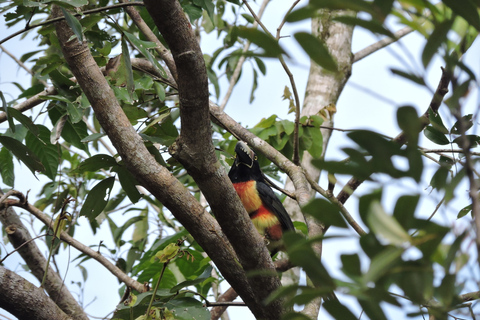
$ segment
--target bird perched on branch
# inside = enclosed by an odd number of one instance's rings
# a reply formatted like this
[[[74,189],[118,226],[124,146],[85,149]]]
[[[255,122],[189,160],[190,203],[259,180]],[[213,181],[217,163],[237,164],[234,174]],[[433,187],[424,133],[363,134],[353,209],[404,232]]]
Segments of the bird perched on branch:
[[[283,244],[281,240],[284,232],[294,230],[293,224],[288,214],[282,204],[266,181],[260,168],[255,152],[248,147],[245,143],[240,141],[236,144],[235,151],[235,160],[228,174],[231,181],[254,225],[258,231],[265,239],[267,243],[267,247],[273,256],[276,252],[283,249]]]

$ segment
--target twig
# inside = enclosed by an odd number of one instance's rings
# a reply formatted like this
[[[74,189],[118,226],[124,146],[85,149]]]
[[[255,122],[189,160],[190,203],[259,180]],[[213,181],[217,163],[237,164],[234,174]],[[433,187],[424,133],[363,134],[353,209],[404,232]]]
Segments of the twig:
[[[401,38],[407,35],[412,32],[413,32],[413,29],[409,27],[405,27],[401,29],[394,33],[394,38],[387,37],[363,49],[359,51],[354,54],[353,61],[354,63],[381,49],[397,41]]]
[[[13,251],[7,253],[6,256],[1,259],[0,260],[0,264],[2,264],[5,260],[7,258],[14,253],[18,251],[24,246],[35,240],[45,236],[47,236],[47,234],[42,234],[23,242],[20,246],[16,247]],[[10,231],[9,227],[8,226],[6,229],[7,235]]]
[[[144,292],[144,286],[140,283],[129,277],[121,270],[103,256],[89,247],[78,241],[69,235],[64,230],[60,234],[60,239],[67,243],[81,252],[91,257],[100,263],[116,277],[127,285],[140,292]],[[53,229],[53,220],[37,208],[25,201],[21,199],[26,199],[23,194],[15,190],[13,195],[20,199],[19,201],[9,199],[4,201],[7,205],[20,207],[32,214],[47,226]]]
[[[287,11],[278,28],[277,27],[277,32],[276,39],[279,40],[280,38],[280,36],[281,30],[286,22],[286,18],[295,7],[300,1],[301,0],[296,0],[292,5],[288,11]]]
[[[77,13],[73,13],[74,16],[80,16],[89,14],[96,13],[118,8],[132,6],[144,6],[143,2],[130,2],[126,3],[116,4],[110,6],[92,9]],[[16,32],[10,35],[5,38],[0,40],[0,45],[7,41],[21,34],[34,28],[46,25],[66,19],[62,16],[44,21],[33,25],[28,25],[23,29]]]
[[[224,110],[229,99],[230,99],[231,95],[239,77],[244,63],[247,57],[244,55],[249,49],[251,42],[247,41],[244,46],[241,54],[234,71],[230,79],[229,86],[222,102],[220,105],[221,110]],[[262,17],[264,11],[270,0],[264,0],[262,3],[258,13],[258,17]],[[256,28],[258,25],[256,18],[253,24],[253,28]]]
[[[437,88],[433,96],[429,106],[425,112],[420,118],[422,126],[421,131],[430,123],[429,116],[429,110],[431,110],[436,114],[442,102],[444,97],[448,91],[448,86],[451,80],[451,75],[442,67],[442,75]],[[348,199],[353,192],[362,184],[364,180],[359,179],[355,177],[352,177],[347,184],[337,196],[340,203],[344,204]],[[405,144],[407,142],[407,138],[406,133],[402,132],[392,140],[401,145]]]
[[[207,307],[222,307],[237,306],[246,307],[246,304],[243,302],[209,302],[207,299],[205,305]]]
[[[31,69],[28,68],[23,62],[18,59],[4,47],[5,46],[0,45],[0,49],[4,52],[11,58],[22,68],[26,71],[33,76],[34,74]],[[41,79],[39,79],[39,82],[43,84],[46,88],[48,86],[47,82]]]
[[[318,192],[332,203],[338,206],[340,212],[349,225],[361,236],[365,235],[367,234],[359,224],[355,220],[341,202],[330,193],[326,191],[318,185],[316,181],[315,181],[306,173],[305,175],[308,181],[314,190]],[[326,226],[327,229],[330,226]]]
[[[111,155],[113,156],[117,153],[104,141],[105,140],[101,138],[97,140],[101,141],[100,142],[107,150],[110,154]],[[83,121],[86,125],[88,130],[89,130],[93,133],[92,134],[98,133],[97,131],[94,127],[90,125],[87,118],[85,117],[83,117]]]
[[[282,55],[279,55],[278,58],[291,83],[293,93],[294,93],[296,111],[295,122],[294,136],[293,157],[292,161],[295,165],[299,165],[299,134],[298,130],[300,115],[300,101],[295,81],[293,75],[287,65]],[[272,37],[273,36],[261,21],[259,17],[255,13],[246,0],[243,0],[243,2],[250,12],[256,21],[265,32]],[[296,4],[295,2],[289,10],[290,12]],[[280,39],[276,37],[277,41]],[[279,28],[281,29],[281,25]]]
[[[169,82],[175,83],[177,79],[177,75],[176,66],[174,61],[172,55],[168,49],[162,44],[142,18],[136,9],[132,7],[128,6],[125,10],[132,20],[149,41],[153,42],[157,45],[154,49],[160,56],[166,64],[170,73],[167,72]],[[121,3],[131,3],[124,0],[120,0]]]

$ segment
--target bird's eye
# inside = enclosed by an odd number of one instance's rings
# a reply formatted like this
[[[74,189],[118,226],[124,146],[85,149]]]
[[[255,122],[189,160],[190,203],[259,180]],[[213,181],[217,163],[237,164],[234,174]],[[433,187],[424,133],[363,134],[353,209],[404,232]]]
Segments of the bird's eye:
[[[258,158],[255,154],[254,160],[257,160]]]

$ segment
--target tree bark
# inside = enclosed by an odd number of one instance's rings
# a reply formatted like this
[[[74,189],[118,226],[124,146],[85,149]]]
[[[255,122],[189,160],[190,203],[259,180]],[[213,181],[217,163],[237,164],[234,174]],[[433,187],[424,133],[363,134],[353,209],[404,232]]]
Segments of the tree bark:
[[[158,164],[145,147],[142,140],[130,123],[115,97],[113,92],[91,55],[87,43],[79,43],[76,38],[71,39],[73,33],[66,23],[62,21],[56,24],[56,31],[66,60],[83,91],[89,100],[99,122],[105,131],[127,167],[143,186],[165,205],[198,242],[212,259],[227,280],[237,291],[257,317],[265,319],[277,318],[281,311],[264,306],[256,291],[252,289],[245,272],[238,262],[235,253],[215,219],[205,210],[183,185],[165,168]],[[196,101],[186,100],[188,111],[195,112]],[[239,202],[236,211],[239,217],[245,211]],[[56,7],[54,15],[60,15],[61,11]],[[185,77],[185,73],[178,70],[179,77]],[[188,59],[191,53],[187,52],[182,58]],[[181,31],[175,26],[171,26],[175,32]],[[223,198],[228,208],[232,205]],[[219,190],[217,185],[218,195],[226,190]],[[182,128],[189,122],[184,123],[182,118]],[[173,1],[167,1],[167,5],[171,5]],[[155,6],[160,7],[159,2],[155,2]],[[171,11],[167,16],[176,13]],[[179,88],[186,88],[180,84]],[[197,130],[206,130],[204,127]],[[223,211],[216,209],[217,213]]]
[[[213,144],[209,110],[209,102],[208,79],[202,52],[191,27],[178,1],[167,0],[159,1],[146,0],[145,5],[162,35],[169,45],[176,65],[178,76],[177,83],[180,103],[181,133],[175,144],[170,148],[171,154],[181,162],[196,182],[209,204],[218,221],[236,252],[241,264],[246,271],[253,271],[264,270],[275,271],[273,263],[263,241],[253,225],[234,190],[225,170],[216,157]],[[259,301],[263,301],[275,290],[280,286],[279,278],[272,272],[273,276],[250,277],[249,282]],[[256,315],[262,318],[278,318],[282,310],[279,300],[268,306],[261,308],[265,311]]]
[[[22,257],[36,278],[41,282],[45,273],[47,263],[46,259],[32,239],[30,234],[12,207],[6,208],[0,204],[0,220],[7,232],[8,238],[14,247]],[[89,320],[88,316],[85,314],[83,309],[74,298],[64,283],[61,277],[49,265],[47,276],[44,284],[44,288],[50,297],[63,311],[74,319],[80,319]],[[3,195],[2,191],[0,189],[0,195]]]
[[[54,320],[70,320],[74,319],[64,313],[42,290],[10,270],[0,266],[0,307],[13,314],[19,319]]]
[[[321,10],[318,18],[312,19],[312,34],[322,40],[328,48],[330,53],[338,63],[338,72],[330,72],[325,70],[312,61],[311,64],[301,116],[322,115],[324,119],[324,126],[333,127],[334,117],[337,101],[351,73],[352,64],[351,41],[354,27],[332,21],[336,16],[353,14],[350,12]],[[311,217],[304,217],[297,201],[287,198],[284,202],[284,206],[295,221],[306,221],[309,232],[309,237],[314,237],[323,234],[325,230],[323,225]],[[321,170],[311,164],[312,156],[305,150],[302,160],[301,166],[314,181],[319,181]],[[322,299],[316,299],[305,306],[303,313],[312,318],[317,318]],[[330,129],[321,129],[323,141],[322,159],[325,155],[331,134]],[[322,242],[315,242],[314,247],[316,253],[320,258],[322,251]],[[284,188],[291,191],[295,186],[288,178]],[[315,191],[310,188],[310,197],[315,197]],[[297,277],[293,273],[291,277]]]

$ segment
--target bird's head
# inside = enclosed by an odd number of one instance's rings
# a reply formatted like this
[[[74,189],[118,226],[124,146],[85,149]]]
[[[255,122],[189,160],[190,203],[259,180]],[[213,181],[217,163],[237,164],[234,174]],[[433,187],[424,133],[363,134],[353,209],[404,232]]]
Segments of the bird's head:
[[[249,148],[245,142],[241,141],[240,141],[236,144],[235,149],[235,158],[234,165],[237,166],[243,165],[246,166],[251,169],[253,166],[255,161],[257,161],[257,156],[254,151]]]
[[[253,150],[249,148],[245,142],[239,141],[235,147],[235,160],[230,171],[229,175],[232,180],[248,179],[244,181],[252,180],[256,180],[263,179],[263,177],[257,160],[257,156]]]

